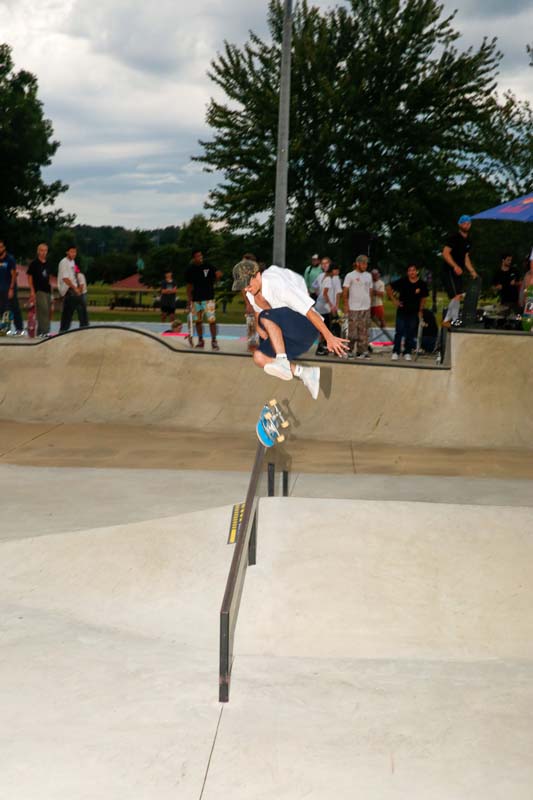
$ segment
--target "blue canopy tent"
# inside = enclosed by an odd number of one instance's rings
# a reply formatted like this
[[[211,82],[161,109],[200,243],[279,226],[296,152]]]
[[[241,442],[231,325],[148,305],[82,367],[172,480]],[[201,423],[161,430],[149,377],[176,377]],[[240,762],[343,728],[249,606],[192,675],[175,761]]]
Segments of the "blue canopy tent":
[[[514,221],[529,222],[533,222],[533,192],[516,199],[495,207],[479,213],[472,216],[472,219],[481,220],[485,219]]]

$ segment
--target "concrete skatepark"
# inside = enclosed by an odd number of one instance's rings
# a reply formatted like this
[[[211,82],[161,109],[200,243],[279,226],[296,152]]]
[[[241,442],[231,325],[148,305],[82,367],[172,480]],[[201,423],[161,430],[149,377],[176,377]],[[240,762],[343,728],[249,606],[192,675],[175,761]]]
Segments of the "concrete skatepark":
[[[0,797],[12,798],[353,798],[531,798],[533,737],[531,455],[532,338],[526,336],[453,334],[447,368],[392,367],[383,360],[368,364],[331,364],[329,397],[313,402],[297,381],[282,387],[256,370],[245,355],[199,353],[132,331],[93,328],[37,344],[0,344],[0,469],[4,494],[1,532],[3,633]],[[237,631],[230,703],[217,703],[218,613],[232,552],[227,537],[232,504],[243,501],[256,444],[253,428],[259,408],[272,393],[288,401],[294,419],[285,453],[290,469],[289,497],[260,500],[257,565],[248,570]]]

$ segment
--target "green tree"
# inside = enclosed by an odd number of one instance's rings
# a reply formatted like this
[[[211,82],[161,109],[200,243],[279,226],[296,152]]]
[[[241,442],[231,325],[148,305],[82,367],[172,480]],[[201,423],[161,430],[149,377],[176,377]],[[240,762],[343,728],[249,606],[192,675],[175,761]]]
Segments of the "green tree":
[[[347,259],[354,230],[366,230],[380,236],[382,257],[388,266],[404,266],[407,255],[415,249],[418,258],[432,267],[446,231],[475,198],[481,209],[533,177],[526,153],[531,144],[531,112],[508,94],[501,102],[495,94],[495,80],[501,56],[494,41],[483,40],[477,49],[458,50],[452,15],[444,16],[437,0],[351,0],[348,6],[322,12],[303,1],[297,5],[294,16],[288,219],[288,263],[301,268],[312,250],[329,250],[333,257]],[[272,234],[275,177],[279,78],[283,12],[281,0],[271,0],[268,17],[271,40],[265,41],[253,33],[242,48],[226,42],[222,53],[212,62],[210,76],[227,97],[225,102],[212,100],[206,113],[213,139],[201,142],[203,153],[196,158],[210,171],[221,171],[224,180],[210,193],[207,205],[214,219],[265,243]],[[512,175],[515,155],[521,151],[519,175]]]
[[[160,285],[166,271],[171,271],[178,285],[183,285],[184,281],[184,275],[191,258],[189,249],[180,247],[174,244],[168,244],[153,248],[150,252],[142,276],[143,282],[148,285],[156,287]]]
[[[42,168],[50,165],[60,143],[53,139],[53,130],[51,122],[44,118],[42,104],[38,98],[38,82],[34,75],[24,70],[15,71],[10,47],[6,44],[0,44],[0,184],[2,188],[0,195],[0,229],[3,235],[10,238],[13,248],[18,252],[27,250],[33,255],[36,242],[28,241],[34,236],[49,238],[48,234],[62,224],[70,224],[74,218],[53,207],[56,200],[68,187],[60,181],[46,183],[42,176]]]

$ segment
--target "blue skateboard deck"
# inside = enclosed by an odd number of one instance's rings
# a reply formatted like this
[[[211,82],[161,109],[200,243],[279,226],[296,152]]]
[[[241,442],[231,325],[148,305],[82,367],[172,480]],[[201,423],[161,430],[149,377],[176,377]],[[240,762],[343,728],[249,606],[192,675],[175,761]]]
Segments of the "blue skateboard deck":
[[[285,429],[289,426],[289,422],[285,417],[276,400],[272,399],[263,407],[256,425],[256,432],[259,440],[266,448],[270,448],[276,444],[284,441],[285,437],[280,429]]]

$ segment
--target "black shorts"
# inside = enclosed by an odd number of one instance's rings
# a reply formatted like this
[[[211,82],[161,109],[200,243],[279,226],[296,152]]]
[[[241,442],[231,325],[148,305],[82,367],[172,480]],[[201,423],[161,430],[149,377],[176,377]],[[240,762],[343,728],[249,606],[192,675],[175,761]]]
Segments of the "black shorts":
[[[264,310],[259,314],[259,325],[264,317],[279,325],[282,332],[285,344],[285,350],[289,360],[296,358],[312,347],[318,336],[318,332],[314,325],[303,315],[287,307]],[[269,339],[260,338],[259,351],[270,357],[277,356]]]
[[[457,295],[464,294],[463,278],[463,274],[457,275],[451,268],[450,270],[446,269],[443,275],[443,283],[449,299],[456,297]]]

